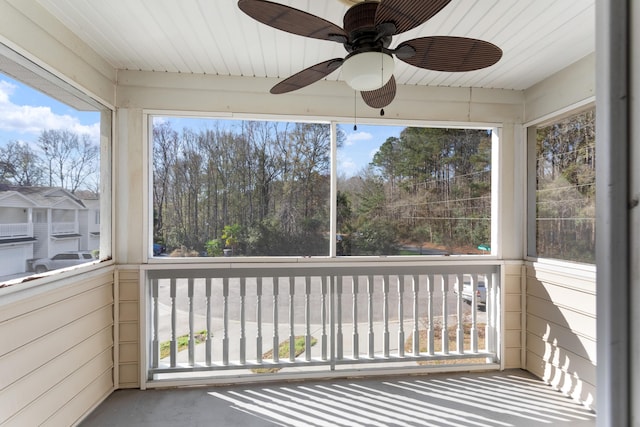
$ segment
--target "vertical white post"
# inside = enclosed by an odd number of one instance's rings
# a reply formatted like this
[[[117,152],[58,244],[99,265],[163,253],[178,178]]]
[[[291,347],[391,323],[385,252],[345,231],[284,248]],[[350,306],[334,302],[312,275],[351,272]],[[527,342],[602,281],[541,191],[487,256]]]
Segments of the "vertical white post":
[[[311,282],[311,278],[307,275],[305,278],[305,336],[305,361],[311,361],[311,349],[312,343],[311,339],[310,314],[310,304]]]
[[[188,279],[188,299],[189,321],[189,331],[188,354],[188,362],[190,366],[194,366],[195,352],[195,345],[194,322],[194,306],[193,302],[194,290],[194,280],[191,276]]]
[[[257,285],[256,294],[256,321],[257,325],[256,340],[256,361],[261,364],[262,360],[262,307],[263,277],[259,276],[256,280],[257,280],[256,287]]]
[[[441,277],[442,279],[442,322],[441,331],[442,349],[442,353],[446,355],[449,354],[449,347],[448,324],[448,307],[449,275],[444,273]]]
[[[171,277],[170,282],[170,288],[171,310],[171,331],[170,354],[170,367],[176,367],[177,351],[177,337],[176,333],[177,321],[176,289],[176,279]]]
[[[477,293],[479,280],[479,276],[474,274],[475,275],[471,275],[471,281],[473,297],[472,302],[471,317],[472,315],[470,332],[471,348],[471,352],[478,353],[478,341],[477,318],[478,302],[477,297]],[[486,280],[485,282],[485,293],[486,291]],[[485,313],[486,311],[486,302],[485,304]]]
[[[389,331],[389,302],[388,298],[389,290],[389,282],[390,278],[387,274],[386,276],[382,276],[383,298],[383,321],[384,325],[383,330],[383,357],[388,358],[389,356],[389,346],[390,342],[389,340],[390,336]]]
[[[159,338],[158,334],[159,328],[159,288],[158,279],[154,278],[155,279],[151,279],[152,293],[153,315],[153,330],[152,353],[152,368],[157,368],[159,365]]]
[[[359,359],[359,344],[358,321],[358,301],[357,303],[358,293],[359,289],[358,276],[354,275],[352,277],[352,296],[353,300],[352,302],[353,324],[353,333],[352,338],[353,344],[352,351],[354,359]]]
[[[434,316],[433,298],[434,290],[434,283],[435,278],[433,274],[429,274],[427,277],[427,300],[428,322],[428,326],[427,335],[428,343],[427,350],[429,355],[433,356],[435,353],[435,339]]]
[[[413,303],[413,318],[414,322],[413,329],[413,336],[412,340],[413,348],[413,355],[418,356],[420,352],[420,346],[419,323],[419,276],[414,274],[412,277]]]
[[[206,365],[210,366],[212,362],[212,340],[213,334],[211,322],[212,315],[211,308],[211,300],[212,278],[207,276],[206,280],[205,291],[206,313],[206,339],[205,343],[206,353]]]
[[[279,277],[273,277],[273,348],[273,361],[277,363],[279,360],[279,339],[278,328],[279,330],[278,321],[278,306],[279,284]]]
[[[495,338],[497,333],[496,326],[496,311],[498,306],[496,290],[492,278],[492,274],[486,274],[486,281],[485,285],[487,290],[487,303],[488,305],[486,310],[487,322],[485,334],[486,350],[490,352],[496,352],[496,342]]]
[[[401,277],[400,274],[397,278],[398,300],[398,318],[399,322],[398,331],[398,357],[404,357],[404,342],[405,338],[404,329],[404,307],[403,303],[404,293],[404,281],[405,277]]]
[[[322,352],[322,360],[327,360],[327,346],[328,342],[327,329],[327,309],[326,305],[327,289],[327,276],[321,276],[321,312],[322,334],[321,338]]]
[[[337,276],[336,291],[336,319],[337,323],[336,336],[336,356],[337,360],[343,359],[343,343],[342,310],[342,296],[343,280],[343,276]]]
[[[337,257],[336,248],[337,224],[337,128],[335,122],[331,122],[330,134],[331,140],[330,142],[331,146],[330,150],[331,158],[330,169],[331,167],[330,180],[330,223],[329,254],[331,258]]]
[[[463,304],[462,295],[464,276],[463,274],[456,274],[456,282],[455,284],[457,292],[457,299],[456,303],[457,309],[457,322],[456,337],[457,341],[456,345],[458,353],[464,353],[464,321]]]
[[[245,312],[246,308],[245,304],[246,296],[246,277],[242,276],[240,279],[240,360],[240,364],[243,365],[246,363],[246,317]]]
[[[289,338],[289,361],[294,363],[295,359],[295,333],[294,329],[295,323],[294,312],[294,308],[295,300],[294,302],[295,286],[295,277],[288,277],[289,287],[289,332],[290,330]]]
[[[373,316],[374,318],[373,309],[373,303],[374,281],[374,276],[370,275],[367,278],[368,305],[368,358],[374,358],[374,337]]]
[[[228,301],[229,291],[229,278],[224,276],[223,281],[223,331],[222,342],[223,346],[222,350],[223,354],[222,361],[225,366],[229,364],[229,321],[228,323],[229,313]]]

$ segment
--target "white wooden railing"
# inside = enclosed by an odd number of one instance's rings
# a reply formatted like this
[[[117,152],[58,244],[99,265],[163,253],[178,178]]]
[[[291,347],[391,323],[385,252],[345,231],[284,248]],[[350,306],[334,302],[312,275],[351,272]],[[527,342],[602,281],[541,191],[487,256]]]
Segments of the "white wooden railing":
[[[51,224],[51,234],[67,234],[78,233],[78,222],[55,222]]]
[[[29,237],[33,237],[33,223],[13,223],[11,224],[0,224],[0,238],[10,238]]]
[[[304,262],[294,263],[158,265],[145,265],[146,329],[148,380],[186,372],[248,375],[287,368],[299,368],[333,371],[342,369],[361,370],[368,364],[381,363],[424,370],[444,364],[496,365],[499,361],[500,266],[494,263],[433,263],[414,261],[408,262],[376,263]],[[472,285],[473,302],[465,303],[462,297],[463,281]],[[481,311],[477,289],[481,281],[486,287],[486,306]],[[289,343],[289,350],[284,353],[268,351],[281,346]]]

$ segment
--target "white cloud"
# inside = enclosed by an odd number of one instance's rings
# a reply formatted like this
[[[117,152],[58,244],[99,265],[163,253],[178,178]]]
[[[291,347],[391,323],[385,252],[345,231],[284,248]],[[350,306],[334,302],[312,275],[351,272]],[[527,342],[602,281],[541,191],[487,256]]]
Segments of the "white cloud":
[[[346,138],[345,144],[348,146],[354,145],[356,142],[361,141],[367,141],[373,139],[373,135],[370,133],[362,131],[358,132],[349,133]]]
[[[88,125],[81,124],[78,118],[66,114],[62,115],[54,113],[49,106],[44,106],[17,105],[11,101],[11,97],[15,91],[17,86],[5,81],[0,80],[0,131],[12,132],[20,134],[27,134],[37,136],[44,130],[57,129],[61,129],[68,130],[77,134],[89,134],[91,139],[98,144],[100,132],[100,123]]]
[[[340,160],[338,167],[338,173],[343,174],[348,177],[352,176],[358,172],[358,166],[352,159],[348,158],[343,158],[345,159]]]
[[[159,126],[169,121],[166,117],[153,116],[152,121],[153,119],[153,125],[155,126]]]

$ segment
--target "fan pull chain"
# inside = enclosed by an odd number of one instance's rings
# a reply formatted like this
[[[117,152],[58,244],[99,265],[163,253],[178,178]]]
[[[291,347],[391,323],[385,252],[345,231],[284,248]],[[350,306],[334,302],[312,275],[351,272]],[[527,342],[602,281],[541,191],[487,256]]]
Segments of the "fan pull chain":
[[[356,131],[357,131],[357,107],[356,109],[357,101],[357,91],[354,90],[354,125],[353,130]]]

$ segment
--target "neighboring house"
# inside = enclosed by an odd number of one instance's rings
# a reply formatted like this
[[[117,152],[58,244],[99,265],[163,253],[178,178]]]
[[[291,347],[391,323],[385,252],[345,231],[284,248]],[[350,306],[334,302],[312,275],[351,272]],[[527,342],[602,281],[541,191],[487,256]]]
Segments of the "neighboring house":
[[[100,201],[98,197],[90,198],[84,197],[80,199],[87,209],[79,212],[79,216],[80,244],[80,250],[98,250],[100,243]]]
[[[0,276],[15,274],[29,271],[28,260],[36,258],[48,258],[65,251],[90,250],[97,249],[99,244],[99,225],[95,225],[96,219],[99,223],[99,204],[97,200],[82,200],[67,190],[53,187],[32,187],[5,185],[0,185]]]
[[[34,250],[35,240],[33,222],[33,211],[36,206],[34,201],[17,191],[7,190],[4,186],[0,186],[0,276],[11,275],[27,271],[26,260],[34,257]]]

